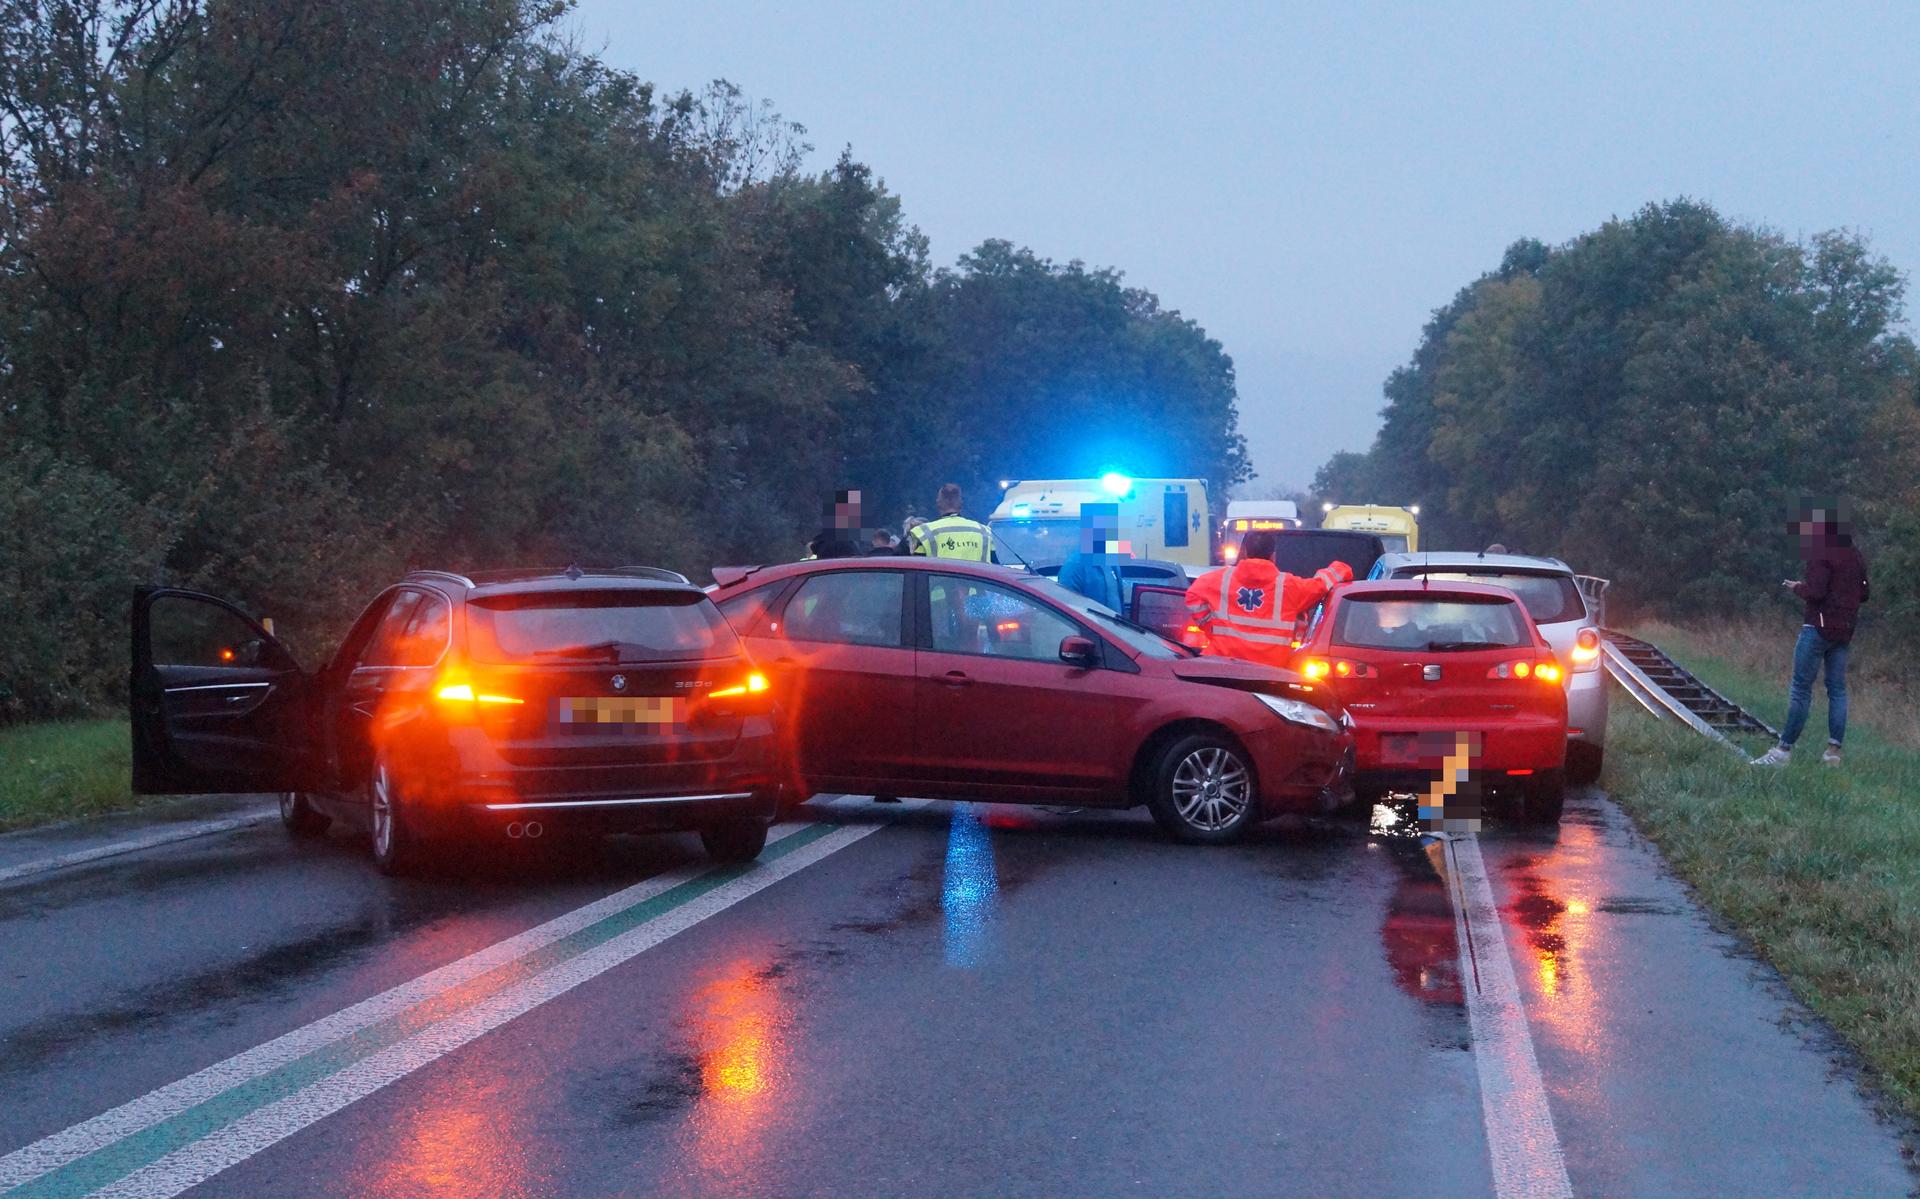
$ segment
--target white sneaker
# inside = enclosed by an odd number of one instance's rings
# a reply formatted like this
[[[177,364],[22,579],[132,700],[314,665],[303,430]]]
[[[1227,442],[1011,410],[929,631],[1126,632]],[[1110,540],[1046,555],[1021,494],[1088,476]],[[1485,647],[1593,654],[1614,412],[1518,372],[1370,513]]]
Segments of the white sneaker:
[[[1842,764],[1841,749],[1838,745],[1829,743],[1825,749],[1821,761],[1826,766],[1836,767]]]
[[[1784,767],[1790,760],[1792,751],[1788,749],[1777,745],[1764,754],[1751,760],[1751,765],[1774,767]]]

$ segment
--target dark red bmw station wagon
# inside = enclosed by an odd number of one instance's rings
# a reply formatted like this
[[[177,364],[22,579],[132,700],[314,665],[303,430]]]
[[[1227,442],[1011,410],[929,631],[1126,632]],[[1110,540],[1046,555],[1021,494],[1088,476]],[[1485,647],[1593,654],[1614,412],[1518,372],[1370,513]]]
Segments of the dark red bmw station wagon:
[[[426,570],[411,574],[373,600],[325,666],[306,672],[264,625],[216,597],[169,589],[144,590],[134,602],[131,688],[134,790],[141,793],[280,792],[282,817],[295,834],[317,834],[336,822],[367,830],[380,869],[395,872],[478,837],[505,842],[570,829],[604,832],[698,831],[713,858],[744,862],[760,853],[777,806],[780,756],[771,690],[707,595],[675,573],[647,568],[599,571],[571,568],[465,575]]]
[[[1229,842],[1263,817],[1336,806],[1350,796],[1345,777],[1353,744],[1341,708],[1328,689],[1284,671],[1190,652],[1045,578],[991,565],[889,557],[822,560],[762,568],[720,568],[712,596],[773,683],[792,750],[790,796],[836,791],[962,800],[1120,808],[1144,804],[1172,836],[1194,842]]]

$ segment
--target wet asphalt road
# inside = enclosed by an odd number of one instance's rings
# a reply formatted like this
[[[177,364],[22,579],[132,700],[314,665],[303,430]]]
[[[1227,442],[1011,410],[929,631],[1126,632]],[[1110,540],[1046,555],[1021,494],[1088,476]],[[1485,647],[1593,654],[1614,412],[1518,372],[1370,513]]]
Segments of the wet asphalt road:
[[[262,1136],[191,1192],[219,1196],[896,1195],[1483,1195],[1496,1190],[1482,1099],[1443,854],[1415,839],[1335,824],[1270,828],[1232,850],[1178,848],[1140,815],[842,801],[809,809],[843,829],[795,853],[784,876],[462,1044],[420,1051],[391,1083],[324,1115],[297,1113],[329,1084],[326,1064],[299,1076],[274,1110],[296,1112],[282,1139]],[[419,880],[383,880],[351,837],[299,844],[269,824],[0,886],[0,1155],[12,1152],[651,878],[707,875],[691,836],[555,847]],[[1898,1131],[1875,1119],[1836,1046],[1732,940],[1714,930],[1613,804],[1594,793],[1573,801],[1558,832],[1492,828],[1480,840],[1567,1175],[1579,1196],[1904,1195],[1915,1187]],[[104,1158],[35,1179],[25,1193],[82,1194],[127,1172]],[[630,919],[678,919],[673,891],[632,909]],[[177,1143],[190,1161],[219,1121],[209,1114]],[[138,1173],[117,1194],[173,1193]],[[262,1093],[223,1110],[225,1120],[275,1098]]]

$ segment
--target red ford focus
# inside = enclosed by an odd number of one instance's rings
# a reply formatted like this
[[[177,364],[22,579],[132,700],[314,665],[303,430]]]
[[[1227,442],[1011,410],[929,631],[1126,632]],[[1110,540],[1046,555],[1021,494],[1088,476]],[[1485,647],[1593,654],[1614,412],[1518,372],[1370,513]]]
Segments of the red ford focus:
[[[1122,808],[1144,803],[1172,836],[1192,842],[1230,842],[1258,820],[1285,812],[1333,807],[1351,795],[1346,776],[1353,741],[1329,689],[1273,668],[1195,655],[1047,579],[989,565],[890,557],[823,560],[747,570],[720,568],[713,596],[759,666],[771,675],[792,751],[791,797],[834,791],[980,801]]]
[[[1426,791],[1439,777],[1446,753],[1463,743],[1475,746],[1469,769],[1486,794],[1518,796],[1527,819],[1558,820],[1563,802],[1567,701],[1563,669],[1516,595],[1504,588],[1466,583],[1431,584],[1395,580],[1349,584],[1331,594],[1294,661],[1303,676],[1329,685],[1349,712],[1355,731],[1358,788],[1364,798],[1391,790]]]

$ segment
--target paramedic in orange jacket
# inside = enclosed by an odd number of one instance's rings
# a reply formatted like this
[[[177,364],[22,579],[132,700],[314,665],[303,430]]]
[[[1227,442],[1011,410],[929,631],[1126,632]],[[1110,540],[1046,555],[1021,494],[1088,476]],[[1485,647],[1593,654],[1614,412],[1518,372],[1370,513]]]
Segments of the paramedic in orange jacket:
[[[1350,566],[1338,560],[1307,578],[1281,572],[1273,561],[1279,539],[1271,531],[1257,530],[1246,534],[1237,563],[1214,569],[1195,581],[1185,594],[1191,623],[1208,637],[1204,652],[1285,668],[1293,650],[1305,631],[1296,625],[1335,586],[1353,579]]]

